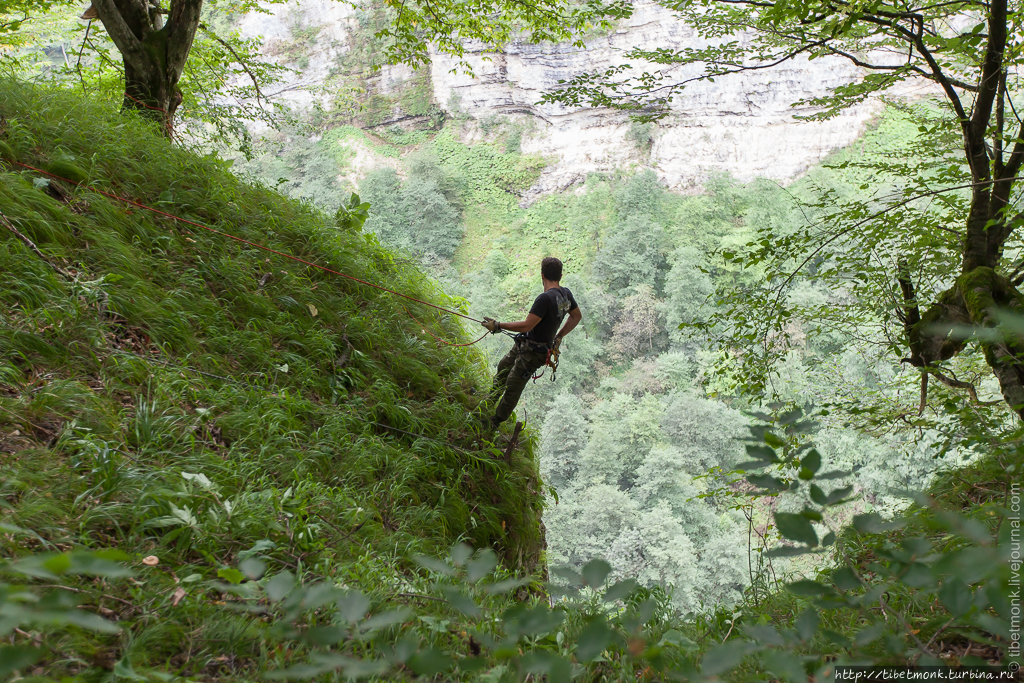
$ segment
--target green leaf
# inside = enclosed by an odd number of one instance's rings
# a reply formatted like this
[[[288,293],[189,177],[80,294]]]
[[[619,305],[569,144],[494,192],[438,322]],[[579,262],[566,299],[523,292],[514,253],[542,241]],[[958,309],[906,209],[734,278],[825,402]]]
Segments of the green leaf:
[[[849,638],[842,634],[828,629],[822,629],[821,631],[822,635],[828,642],[841,648],[851,648],[852,642]]]
[[[468,563],[466,570],[467,574],[467,578],[470,583],[476,583],[492,573],[498,564],[498,559],[496,554],[490,549],[484,549],[479,553],[477,557]]]
[[[814,597],[830,595],[834,595],[834,591],[829,587],[818,582],[807,579],[803,579],[785,585],[786,589],[791,593],[798,596],[807,597]]]
[[[606,561],[599,559],[594,559],[586,563],[582,569],[581,574],[586,585],[596,590],[602,586],[611,572],[611,567]]]
[[[887,522],[881,518],[881,516],[874,512],[854,516],[852,524],[857,531],[863,533],[880,533],[901,528],[904,526],[904,522],[900,520],[895,520]]]
[[[456,570],[446,563],[440,560],[426,556],[420,555],[415,555],[412,559],[421,566],[433,572],[453,578],[456,574]]]
[[[577,572],[567,567],[553,567],[550,572],[564,579],[572,585],[575,586],[581,586],[585,584],[584,578]]]
[[[845,501],[846,497],[853,491],[854,487],[852,484],[851,485],[834,490],[829,493],[825,503],[825,505],[833,506]]]
[[[833,470],[815,476],[815,479],[820,480],[828,480],[847,477],[854,473],[852,470]]]
[[[696,643],[675,629],[670,629],[663,634],[661,641],[659,641],[659,645],[671,644],[682,649],[694,649],[697,647]]]
[[[274,602],[278,602],[284,599],[295,587],[295,580],[293,575],[287,571],[283,571],[268,580],[264,588],[269,599]]]
[[[813,483],[810,487],[810,497],[814,503],[824,506],[827,502],[827,497],[823,490]]]
[[[814,635],[820,623],[820,618],[816,609],[812,607],[807,607],[801,614],[796,621],[795,626],[797,632],[801,640],[807,641]]]
[[[412,671],[418,675],[432,678],[450,669],[453,663],[453,659],[438,649],[432,647],[427,649],[419,651],[408,660],[407,665]]]
[[[524,655],[520,661],[524,673],[546,676],[548,681],[554,682],[571,680],[572,667],[570,662],[564,658],[544,650],[535,650]]]
[[[0,678],[5,678],[15,671],[26,669],[35,663],[43,655],[43,649],[25,644],[19,645],[10,645],[0,646]]]
[[[514,606],[505,612],[503,616],[505,629],[508,634],[515,637],[526,636],[532,636],[536,637],[543,636],[555,630],[564,622],[565,616],[561,610],[550,610],[546,604],[539,604],[531,608],[521,605]]]
[[[529,583],[529,578],[520,578],[518,579],[508,579],[500,581],[484,586],[483,591],[490,595],[495,595],[509,592],[514,590]]]
[[[414,616],[414,611],[410,608],[401,608],[399,609],[390,611],[375,615],[367,619],[358,625],[359,630],[361,634],[370,634],[388,627],[405,622]]]
[[[240,584],[246,577],[242,572],[234,568],[222,568],[217,571],[217,576],[227,581],[232,584]]]
[[[612,631],[601,617],[593,619],[586,624],[580,633],[577,640],[576,655],[577,659],[582,662],[590,662],[602,653],[612,641]]]
[[[765,474],[757,475],[747,475],[746,480],[758,487],[769,491],[778,492],[784,491],[789,489],[789,485],[781,480],[773,476]]]
[[[854,644],[858,647],[862,647],[871,643],[878,639],[883,633],[885,629],[885,623],[877,622],[868,626],[858,632],[854,639]]]
[[[793,557],[808,554],[814,552],[813,550],[805,546],[789,546],[785,547],[779,547],[768,550],[765,554],[766,556],[771,558],[782,557]]]
[[[130,663],[121,658],[115,665],[112,672],[115,680],[120,679],[125,679],[137,681],[149,681],[150,679],[135,672]]]
[[[832,580],[836,587],[841,590],[854,590],[858,589],[863,585],[857,577],[853,570],[848,567],[842,567],[832,573]]]
[[[902,583],[913,588],[921,588],[933,584],[932,574],[929,567],[919,562],[914,562],[907,567],[900,579]]]
[[[939,599],[954,617],[958,618],[964,616],[971,608],[973,604],[971,589],[959,578],[954,577],[944,582],[938,593]]]
[[[55,576],[60,576],[67,572],[71,565],[71,560],[69,554],[64,553],[55,555],[49,557],[42,562],[42,567]]]
[[[70,609],[65,611],[57,613],[52,620],[52,623],[70,624],[85,629],[100,633],[116,634],[120,632],[120,628],[114,623],[94,614],[82,610],[74,609]]]
[[[806,519],[812,521],[822,521],[823,518],[821,513],[817,511],[810,508],[805,507],[799,514]]]
[[[95,552],[89,551],[75,551],[70,554],[70,564],[66,573],[92,576],[96,576],[109,579],[133,577],[135,572],[111,559],[129,557],[117,551],[108,552],[104,551]]]
[[[775,627],[768,625],[753,625],[744,627],[744,632],[751,638],[761,644],[777,646],[784,646],[787,642]]]
[[[614,584],[605,592],[602,598],[604,602],[611,602],[624,599],[634,593],[639,587],[638,582],[632,579],[625,579]]]
[[[785,538],[814,547],[818,545],[818,538],[810,521],[798,514],[776,512],[774,515],[776,525],[781,535]]]
[[[738,666],[746,656],[760,649],[756,644],[747,641],[737,640],[732,640],[712,648],[701,660],[701,671],[705,676],[718,675],[726,672]]]
[[[382,675],[389,667],[388,662],[381,660],[364,660],[333,653],[315,653],[309,656],[309,663],[297,665],[284,670],[273,671],[264,675],[268,678],[278,680],[295,680],[308,679],[341,669],[347,678],[363,678]]]
[[[311,627],[302,632],[300,638],[303,643],[314,646],[326,647],[339,644],[347,640],[350,632],[349,628],[336,625],[330,626],[317,626]]]
[[[974,618],[978,626],[992,634],[1008,641],[1010,640],[1010,625],[1009,621],[998,618],[990,614],[984,613],[977,614]]]
[[[801,460],[800,465],[802,470],[810,471],[811,477],[806,478],[813,478],[813,475],[817,473],[821,465],[821,457],[817,450],[812,448]]]
[[[770,650],[760,655],[766,670],[784,681],[791,683],[806,683],[808,677],[800,657],[790,652],[778,650]]]
[[[337,599],[338,618],[350,624],[354,624],[364,619],[370,608],[370,601],[364,594],[356,590],[349,590]]]
[[[468,545],[464,543],[457,543],[451,548],[450,557],[452,564],[456,567],[461,567],[468,562],[473,553],[473,549]]]
[[[756,460],[771,464],[781,462],[775,450],[768,446],[764,445],[747,445],[746,450],[749,456]]]
[[[477,604],[467,595],[457,588],[449,586],[442,586],[441,590],[449,604],[467,616],[474,618],[481,616],[482,612]]]
[[[992,537],[987,527],[979,521],[968,518],[960,514],[947,511],[939,511],[937,515],[938,520],[948,529],[969,540],[976,544],[983,545],[992,542]]]
[[[267,563],[259,559],[250,557],[239,562],[239,569],[245,576],[251,580],[258,580],[266,573]]]

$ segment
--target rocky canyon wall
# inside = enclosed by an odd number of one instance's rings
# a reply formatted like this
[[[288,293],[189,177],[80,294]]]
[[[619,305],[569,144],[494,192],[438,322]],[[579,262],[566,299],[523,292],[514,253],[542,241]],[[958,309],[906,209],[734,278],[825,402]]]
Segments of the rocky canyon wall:
[[[558,87],[558,81],[577,74],[623,63],[623,54],[632,47],[680,49],[701,44],[694,30],[674,18],[673,12],[646,0],[635,3],[633,15],[607,34],[589,39],[586,50],[564,45],[511,44],[502,54],[485,56],[478,51],[467,54],[474,76],[461,72],[452,58],[435,54],[428,74],[434,104],[445,110],[457,106],[463,115],[480,122],[502,114],[530,124],[523,129],[521,151],[542,154],[552,160],[537,183],[523,199],[528,203],[539,195],[564,190],[583,181],[589,172],[651,167],[671,189],[697,189],[710,174],[727,172],[744,181],[760,176],[783,181],[792,179],[836,149],[851,144],[878,110],[879,102],[869,101],[825,122],[799,122],[793,115],[809,113],[792,108],[794,102],[859,78],[860,71],[842,59],[795,60],[771,69],[751,71],[690,85],[673,100],[670,115],[652,128],[652,144],[638,145],[629,134],[631,123],[624,114],[611,110],[536,104],[544,92]],[[311,36],[307,56],[293,82],[281,89],[281,95],[301,107],[329,94],[313,95],[303,87],[324,83],[346,53],[353,49],[351,34],[360,18],[349,6],[328,0],[308,0],[267,7],[273,14],[245,16],[240,25],[244,34],[265,36],[269,50],[295,36]],[[383,93],[393,91],[414,76],[409,68],[385,68],[369,79],[367,87]],[[699,74],[699,67],[676,68],[672,76],[681,79]],[[387,113],[394,122],[406,118],[399,106]],[[485,137],[482,129],[468,126],[468,137]]]

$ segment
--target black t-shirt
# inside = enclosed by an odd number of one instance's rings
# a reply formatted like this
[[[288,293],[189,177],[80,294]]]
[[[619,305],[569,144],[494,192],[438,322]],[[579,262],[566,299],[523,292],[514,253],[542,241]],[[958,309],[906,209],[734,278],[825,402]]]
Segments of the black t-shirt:
[[[546,344],[553,342],[561,322],[567,313],[578,308],[570,290],[564,287],[558,287],[550,289],[539,295],[535,300],[529,312],[542,318],[531,331],[526,333],[526,338],[531,341]]]

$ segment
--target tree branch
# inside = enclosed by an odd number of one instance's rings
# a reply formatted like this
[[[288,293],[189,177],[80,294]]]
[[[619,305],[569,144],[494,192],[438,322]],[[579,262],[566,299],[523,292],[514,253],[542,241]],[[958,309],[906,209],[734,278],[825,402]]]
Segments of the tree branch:
[[[975,385],[969,382],[959,380],[954,377],[950,377],[944,374],[936,368],[932,367],[925,367],[925,372],[935,377],[944,384],[952,388],[966,390],[974,404],[980,406],[986,406],[997,405],[1004,402],[1000,400],[984,402],[979,399]]]
[[[167,68],[169,73],[173,75],[173,83],[177,83],[191,48],[199,23],[203,0],[172,0],[168,20],[164,30],[167,30]]]
[[[204,24],[200,24],[200,28],[208,36],[220,44],[232,54],[237,62],[251,79],[255,89],[257,103],[262,105],[261,98],[265,99],[262,94],[256,76],[252,73],[247,64],[238,54],[231,45],[211,31]]]
[[[989,12],[989,36],[978,91],[970,124],[971,136],[969,143],[975,144],[986,136],[994,99],[998,91],[1003,65],[1003,57],[1007,39],[1007,0],[991,0]]]
[[[122,54],[134,63],[143,64],[149,64],[149,59],[143,48],[141,41],[128,26],[113,0],[94,0],[93,4],[97,11],[106,31]]]

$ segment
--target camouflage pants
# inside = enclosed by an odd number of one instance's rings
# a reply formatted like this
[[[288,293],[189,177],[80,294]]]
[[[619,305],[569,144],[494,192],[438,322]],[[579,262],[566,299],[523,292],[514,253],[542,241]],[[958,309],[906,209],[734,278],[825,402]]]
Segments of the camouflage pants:
[[[490,396],[492,403],[497,402],[495,410],[494,423],[499,424],[509,418],[514,410],[527,383],[534,373],[545,364],[547,356],[546,350],[539,350],[524,343],[517,343],[498,364]]]

